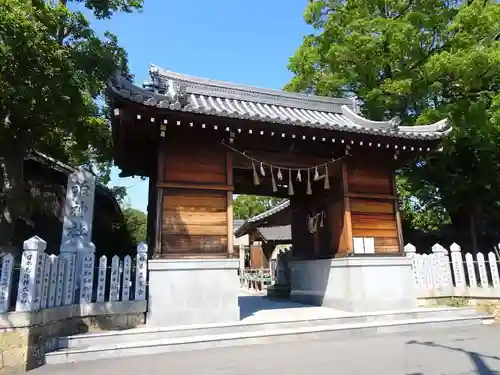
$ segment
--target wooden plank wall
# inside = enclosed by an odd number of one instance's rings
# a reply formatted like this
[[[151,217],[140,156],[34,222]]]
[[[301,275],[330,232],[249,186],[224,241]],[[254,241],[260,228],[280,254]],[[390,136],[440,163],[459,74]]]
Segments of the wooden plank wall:
[[[208,142],[196,144],[187,144],[173,138],[166,141],[163,176],[160,186],[163,192],[162,216],[161,225],[161,257],[174,258],[181,257],[225,257],[232,249],[232,188],[230,155],[219,145]]]
[[[213,253],[218,254],[227,252],[227,212],[226,193],[220,191],[176,189],[165,189],[164,195],[162,233],[162,254],[188,255]]]
[[[375,241],[375,248],[376,252],[399,252],[397,225],[393,202],[389,201],[369,199],[351,199],[351,210],[352,232],[353,237],[374,237]]]
[[[344,194],[349,197],[349,204],[352,232],[352,237],[373,237],[375,240],[375,249],[376,253],[396,253],[400,251],[400,233],[398,229],[396,193],[394,183],[394,176],[390,167],[383,167],[370,165],[366,163],[354,163],[347,166],[347,181],[348,191]]]
[[[209,147],[202,145],[189,145],[180,143],[168,142],[166,147],[164,167],[164,181],[174,181],[190,183],[210,184],[215,185],[222,184],[226,185],[226,155],[225,150],[215,146]]]

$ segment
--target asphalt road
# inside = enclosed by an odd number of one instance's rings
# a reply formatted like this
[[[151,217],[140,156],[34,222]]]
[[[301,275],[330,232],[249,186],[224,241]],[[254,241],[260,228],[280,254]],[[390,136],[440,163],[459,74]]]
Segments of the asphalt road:
[[[500,375],[500,326],[480,326],[449,330],[438,330],[389,335],[379,335],[369,338],[336,341],[316,340],[296,341],[289,343],[228,348],[218,348],[199,351],[170,353],[158,355],[120,358],[64,365],[44,366],[29,373],[35,375],[58,375],[62,374],[81,375],[104,375],[117,374],[122,375],[159,374],[178,375],[248,375],[262,374],[273,375],[341,375],[364,374],[397,375],[433,375],[437,374],[456,375],[478,374],[483,375]]]

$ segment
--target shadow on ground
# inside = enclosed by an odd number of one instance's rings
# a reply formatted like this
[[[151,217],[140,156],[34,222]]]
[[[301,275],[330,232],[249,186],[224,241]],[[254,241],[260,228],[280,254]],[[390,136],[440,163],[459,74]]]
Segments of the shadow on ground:
[[[290,309],[303,308],[308,307],[312,307],[309,305],[305,305],[288,301],[281,301],[271,300],[263,296],[238,296],[238,301],[240,313],[240,319],[242,320],[260,311],[267,310]]]
[[[429,341],[422,342],[422,341],[413,340],[406,343],[408,345],[421,345],[436,348],[444,349],[448,350],[462,353],[469,357],[475,368],[475,373],[479,375],[500,375],[500,372],[492,370],[485,361],[485,359],[495,360],[500,361],[500,356],[495,356],[487,355],[463,349],[464,348],[455,347],[444,345]],[[425,375],[422,373],[413,373],[408,375]]]

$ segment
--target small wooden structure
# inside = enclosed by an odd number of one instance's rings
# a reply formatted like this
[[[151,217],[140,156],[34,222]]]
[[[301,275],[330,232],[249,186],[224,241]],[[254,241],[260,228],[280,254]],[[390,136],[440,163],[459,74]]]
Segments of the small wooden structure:
[[[291,213],[289,200],[283,200],[273,207],[262,213],[254,216],[245,221],[234,233],[235,237],[248,236],[250,244],[250,253],[249,255],[251,268],[259,268],[261,267],[268,268],[271,257],[277,245],[291,245],[292,241],[291,230]],[[254,245],[256,241],[259,245]]]
[[[113,132],[116,164],[122,171],[122,176],[140,175],[150,177],[148,218],[149,241],[153,259],[218,259],[222,261],[232,252],[232,195],[236,193],[281,197],[290,199],[293,254],[296,259],[308,260],[340,258],[354,254],[355,238],[369,238],[373,244],[367,253],[402,255],[403,241],[397,203],[394,174],[396,168],[419,156],[436,149],[440,141],[451,130],[445,120],[427,126],[403,126],[397,118],[387,121],[371,121],[360,116],[357,100],[353,99],[330,98],[251,87],[182,75],[153,66],[150,70],[151,81],[140,88],[118,75],[111,80],[110,87],[114,101]],[[358,245],[357,253],[364,252]]]

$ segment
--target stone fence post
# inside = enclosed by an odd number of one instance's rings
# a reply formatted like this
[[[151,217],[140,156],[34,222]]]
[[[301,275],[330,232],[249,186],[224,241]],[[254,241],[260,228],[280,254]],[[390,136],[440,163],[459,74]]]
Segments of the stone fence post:
[[[148,245],[144,242],[140,242],[137,247],[136,267],[135,288],[135,300],[145,300],[146,296],[146,285],[147,275],[148,253]]]
[[[14,263],[14,256],[10,253],[5,255],[2,259],[0,273],[1,271],[0,280],[0,313],[4,313],[7,312],[10,306],[10,299],[12,284],[12,278]]]
[[[81,265],[80,286],[80,290],[79,303],[92,303],[93,283],[94,276],[95,254],[95,246],[91,241],[81,252],[81,256],[82,260]]]
[[[456,287],[461,288],[465,288],[466,286],[465,271],[463,263],[463,257],[462,259],[461,249],[459,245],[454,242],[450,247],[451,255],[451,259],[455,284]]]
[[[77,259],[77,248],[79,244],[74,240],[68,240],[61,246],[60,253],[60,262],[64,265],[63,275],[62,305],[70,305],[76,302],[75,299],[75,291],[79,285],[81,268],[78,264],[79,259]]]
[[[26,312],[33,311],[40,309],[41,298],[42,294],[42,279],[44,263],[45,258],[44,253],[47,244],[44,240],[37,236],[35,236],[23,242],[23,252],[22,257],[17,299],[16,304],[16,311],[22,311]]]

